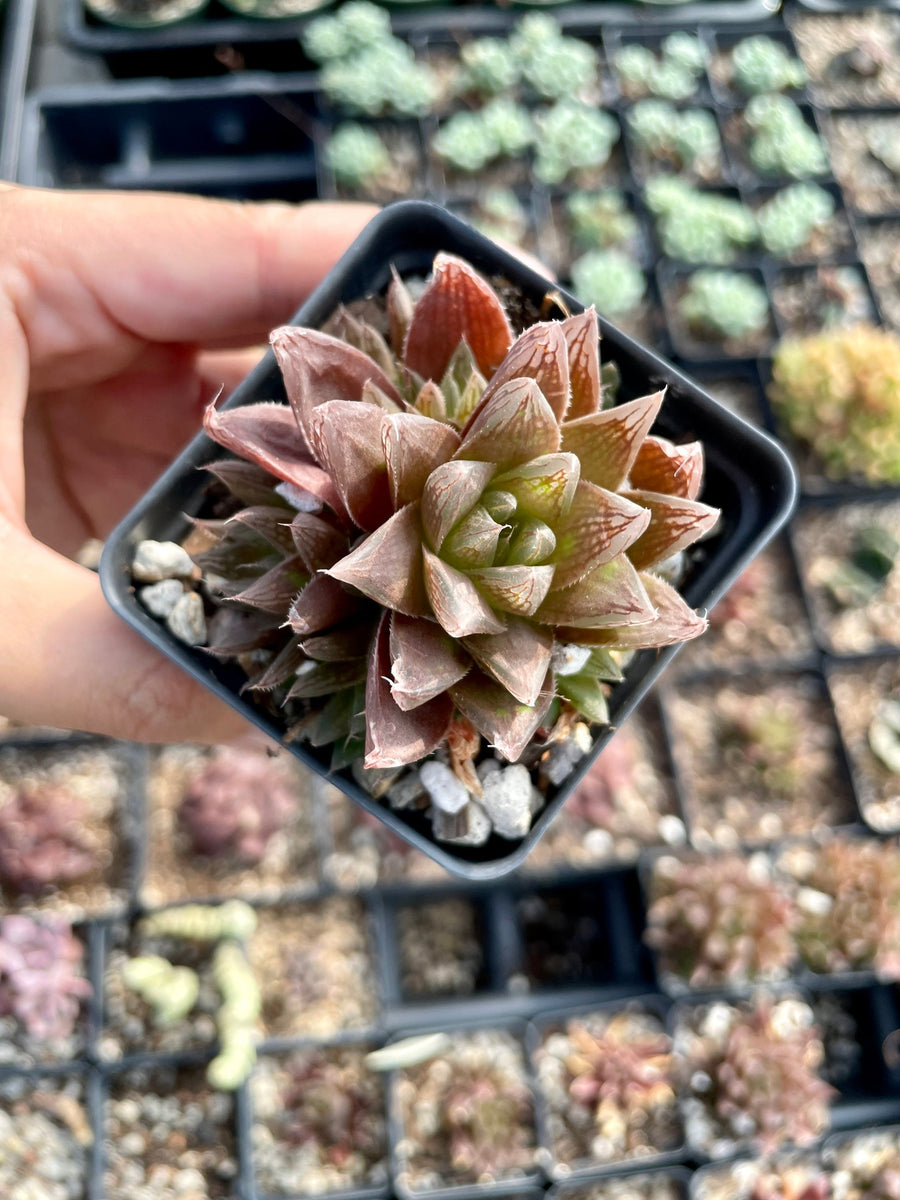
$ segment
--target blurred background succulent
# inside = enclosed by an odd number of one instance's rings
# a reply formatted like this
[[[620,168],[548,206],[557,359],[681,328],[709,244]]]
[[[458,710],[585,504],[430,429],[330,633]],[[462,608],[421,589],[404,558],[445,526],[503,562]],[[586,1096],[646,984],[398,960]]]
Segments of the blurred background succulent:
[[[252,866],[261,861],[272,838],[286,828],[298,811],[298,794],[283,763],[264,752],[234,747],[220,747],[213,752],[203,769],[190,782],[178,808],[178,821],[194,852],[201,855],[231,857]]]
[[[623,192],[616,189],[605,189],[597,191],[578,189],[570,191],[565,200],[565,212],[573,241],[582,250],[594,249],[623,248],[636,241],[639,235],[640,227],[636,217],[629,207]]]
[[[596,306],[599,312],[614,320],[634,312],[644,296],[646,289],[646,280],[642,270],[626,252],[613,248],[589,251],[572,262],[571,271],[573,290],[587,302]]]
[[[645,190],[645,202],[654,216],[657,235],[663,253],[672,258],[692,263],[728,265],[755,242],[757,237],[757,224],[751,211],[740,201],[727,196],[697,189],[678,176],[659,176],[648,180]]]
[[[379,178],[390,168],[390,156],[382,138],[377,131],[354,122],[345,122],[335,128],[327,143],[325,150],[325,161],[333,173],[337,184],[355,189],[375,187]]]
[[[537,135],[534,174],[540,182],[550,185],[558,185],[570,178],[578,179],[583,174],[598,171],[605,166],[620,135],[618,122],[609,113],[571,99],[562,99],[548,109],[537,113],[535,121]]]
[[[792,996],[776,997],[761,995],[741,1007],[718,1001],[680,1014],[674,1039],[689,1143],[713,1157],[733,1153],[738,1147],[751,1147],[765,1154],[788,1142],[802,1147],[818,1140],[830,1125],[829,1103],[834,1091],[819,1075],[825,1052],[810,1005]]]
[[[732,82],[737,89],[747,96],[802,88],[807,80],[806,71],[801,61],[791,54],[784,45],[773,38],[761,34],[741,39],[732,51]]]
[[[646,99],[638,102],[627,113],[628,129],[637,149],[650,160],[650,171],[657,164],[676,170],[687,170],[702,179],[715,179],[720,174],[721,154],[721,139],[716,119],[712,112],[704,109],[679,109],[664,100]]]
[[[700,270],[689,277],[684,293],[677,302],[677,311],[692,335],[702,339],[737,339],[752,338],[766,331],[769,321],[769,306],[765,288],[750,275],[742,272],[721,270]]]
[[[871,483],[900,483],[900,336],[893,331],[862,325],[849,330],[838,328],[807,337],[785,339],[775,348],[769,397],[776,414],[787,432],[813,450],[830,478],[860,477]]]
[[[828,152],[817,131],[807,123],[801,110],[793,100],[778,94],[766,93],[753,97],[744,109],[743,118],[750,131],[748,151],[750,163],[763,176],[784,176],[800,179],[826,174],[828,166]]]
[[[527,109],[507,97],[498,96],[476,111],[463,111],[455,113],[439,128],[432,142],[434,152],[456,170],[467,173],[479,172],[487,165],[501,158],[518,158],[526,154],[535,139],[532,119]]]
[[[530,13],[521,19],[509,40],[509,45],[519,65],[521,78],[534,95],[543,100],[557,100],[569,97],[590,100],[598,82],[599,68],[597,52],[590,44],[580,39],[564,35],[558,23],[546,13]]]
[[[85,816],[84,807],[76,797],[56,784],[22,788],[0,807],[0,886],[15,894],[38,895],[48,888],[68,884],[86,877],[97,867],[96,857],[79,827]]]
[[[84,947],[67,923],[61,920],[40,920],[21,914],[11,914],[0,918],[0,1016],[12,1015],[30,1037],[62,1047],[74,1030],[84,1003],[92,994],[90,983],[85,977],[83,967]]]
[[[783,189],[761,206],[756,215],[761,243],[767,252],[776,257],[786,257],[806,247],[815,234],[825,231],[833,220],[836,206],[833,195],[816,184],[800,182]]]
[[[664,38],[658,56],[648,47],[639,43],[626,44],[615,52],[613,63],[623,93],[631,99],[653,96],[668,100],[686,100],[692,97],[702,82],[707,58],[706,48],[698,36],[678,30]]]
[[[764,854],[711,856],[666,854],[653,861],[646,942],[658,952],[662,971],[693,988],[727,987],[751,982],[772,981],[785,977],[797,954],[792,933],[798,920],[786,888],[774,878],[770,860]]]

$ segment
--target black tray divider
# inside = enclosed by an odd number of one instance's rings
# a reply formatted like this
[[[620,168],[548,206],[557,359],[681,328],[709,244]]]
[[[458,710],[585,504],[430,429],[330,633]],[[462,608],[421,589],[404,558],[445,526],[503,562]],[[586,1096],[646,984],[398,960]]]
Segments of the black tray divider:
[[[0,180],[14,180],[16,176],[26,91],[38,0],[7,0],[5,14],[0,15],[0,102]]]
[[[484,897],[484,911],[486,924],[485,939],[490,986],[499,995],[514,986],[522,967],[523,952],[522,932],[514,896],[510,889],[500,887]]]
[[[105,1082],[103,1076],[99,1070],[94,1069],[89,1072],[86,1078],[85,1100],[88,1117],[93,1133],[93,1141],[89,1151],[89,1159],[87,1200],[105,1200],[104,1174],[105,1164],[105,1132],[104,1109]]]

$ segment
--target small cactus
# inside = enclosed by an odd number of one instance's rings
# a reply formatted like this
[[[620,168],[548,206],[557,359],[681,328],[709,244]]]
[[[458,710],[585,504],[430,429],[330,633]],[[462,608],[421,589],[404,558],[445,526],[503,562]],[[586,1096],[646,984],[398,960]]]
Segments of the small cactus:
[[[570,193],[565,202],[566,214],[571,227],[573,240],[584,249],[605,249],[624,246],[638,236],[639,228],[637,219],[628,207],[623,192],[608,189],[596,192],[577,190]]]
[[[461,95],[473,94],[481,96],[499,95],[510,92],[519,81],[521,72],[519,61],[507,40],[495,37],[482,37],[464,43],[460,50],[461,67],[455,82],[454,90]]]
[[[686,291],[678,303],[678,312],[692,333],[702,338],[740,339],[760,334],[767,328],[769,313],[766,291],[748,275],[736,272],[707,270],[695,272],[690,278]]]
[[[439,129],[432,143],[435,153],[457,170],[466,173],[476,173],[496,159],[504,157],[519,158],[529,149],[534,137],[532,122],[527,110],[504,97],[499,97],[475,112],[457,112]]]
[[[306,53],[313,61],[321,64],[350,57],[367,49],[374,44],[392,40],[390,16],[384,8],[366,0],[351,0],[341,6],[337,13],[316,18],[306,25],[301,39]]]
[[[414,53],[405,42],[392,38],[388,40],[376,40],[364,48],[326,62],[321,73],[322,88],[332,105],[353,114],[363,114],[373,117],[392,115],[421,118],[431,111],[437,96],[437,82],[433,70],[426,64],[417,62]]]
[[[84,1000],[91,996],[91,986],[82,974],[83,946],[64,921],[39,921],[26,915],[12,914],[0,918],[0,1016],[12,1015],[29,1035],[41,1041],[61,1042],[72,1034]]]
[[[539,39],[521,35],[522,26],[527,26],[537,15],[543,23],[546,19],[543,14],[532,14],[520,24],[520,36],[513,35],[510,44],[518,58],[522,79],[537,96],[545,100],[556,100],[579,95],[585,96],[597,85],[598,73],[597,54],[593,47],[579,39],[563,36],[559,26],[553,21],[555,29],[551,36]]]
[[[693,95],[701,82],[707,58],[705,47],[697,36],[677,31],[664,39],[659,57],[644,45],[630,44],[620,48],[614,57],[614,66],[624,93],[632,99],[653,96],[668,100],[686,100]]]

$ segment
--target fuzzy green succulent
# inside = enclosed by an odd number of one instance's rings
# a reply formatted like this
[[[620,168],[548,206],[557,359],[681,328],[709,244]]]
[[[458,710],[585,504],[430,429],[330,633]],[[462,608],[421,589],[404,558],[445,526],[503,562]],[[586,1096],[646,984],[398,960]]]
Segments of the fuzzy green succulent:
[[[787,176],[798,180],[824,174],[828,168],[828,155],[824,143],[816,131],[807,124],[799,107],[790,98],[776,94],[763,94],[753,97],[744,110],[744,120],[750,131],[748,155],[752,166],[763,176]]]
[[[764,288],[748,275],[740,272],[706,270],[695,272],[690,278],[687,289],[677,304],[679,314],[693,334],[701,337],[738,338],[750,337],[766,330],[769,314],[768,301]]]
[[[462,95],[473,93],[482,96],[498,95],[510,92],[519,82],[521,75],[520,63],[508,40],[497,37],[482,37],[465,42],[460,49],[460,68],[453,90]]]
[[[202,524],[213,545],[198,556],[216,612],[210,622],[210,653],[244,666],[250,690],[285,708],[284,723],[315,746],[330,746],[336,766],[364,759],[367,767],[395,769],[421,761],[440,746],[483,737],[509,762],[521,757],[564,694],[577,697],[581,711],[598,712],[605,678],[616,669],[610,651],[680,641],[705,627],[657,569],[713,526],[718,513],[696,500],[702,480],[702,448],[648,436],[662,392],[604,410],[595,312],[533,325],[516,338],[504,307],[486,280],[461,260],[441,253],[417,301],[397,276],[386,293],[381,331],[346,309],[337,310],[324,331],[286,326],[271,336],[291,404],[264,403],[205,414],[205,429],[232,454],[209,468],[236,496],[233,517]]]
[[[746,95],[754,95],[801,88],[805,85],[807,78],[804,65],[779,42],[765,35],[758,35],[742,39],[734,49],[732,55],[732,79],[735,87]]]
[[[458,171],[474,174],[496,159],[504,157],[519,158],[527,152],[534,139],[532,120],[527,110],[506,97],[499,96],[477,111],[464,111],[453,114],[439,129],[432,142],[435,153]]]
[[[331,135],[325,149],[325,159],[338,184],[353,188],[360,188],[373,183],[390,168],[390,156],[380,135],[374,130],[353,122],[346,122],[338,126]]]
[[[639,231],[638,221],[628,206],[623,193],[612,188],[596,192],[577,190],[569,193],[565,202],[565,209],[574,241],[583,249],[621,247],[637,238]]]
[[[645,191],[645,200],[656,221],[656,231],[662,250],[667,256],[687,262],[727,265],[734,261],[738,254],[753,244],[757,235],[757,224],[751,211],[739,201],[726,196],[699,190],[677,176],[659,176],[648,181]]]
[[[602,313],[612,318],[621,317],[633,312],[642,300],[646,290],[646,282],[643,271],[627,254],[615,248],[590,251],[573,262],[571,272],[574,290]]]
[[[302,38],[303,47],[309,58],[320,64],[348,58],[369,48],[374,44],[392,40],[390,14],[382,7],[366,0],[349,0],[333,15],[327,15],[315,18],[306,25]]]
[[[613,62],[623,90],[631,99],[650,95],[667,100],[684,100],[692,97],[701,82],[707,59],[705,47],[698,37],[684,32],[676,32],[663,39],[659,57],[647,47],[639,44],[627,44],[616,52]]]
[[[678,109],[663,100],[647,99],[639,102],[630,109],[627,118],[629,131],[638,149],[652,159],[679,169],[690,169],[702,177],[713,177],[717,172],[721,154],[721,140],[715,116],[706,109]]]
[[[831,194],[815,183],[796,183],[781,190],[760,208],[757,214],[760,239],[767,252],[777,257],[784,257],[797,252],[806,246],[813,234],[826,228],[834,217],[835,201]]]
[[[540,99],[557,100],[567,97],[584,95],[597,84],[599,67],[595,49],[580,39],[563,36],[557,22],[549,22],[543,14],[531,14],[522,21],[516,34],[509,41],[519,63],[522,80]],[[538,36],[530,30],[537,20],[541,28],[548,27],[547,36]],[[548,31],[551,24],[554,32]]]
[[[475,207],[469,214],[469,220],[474,227],[492,239],[514,246],[520,246],[525,240],[529,225],[529,215],[525,205],[511,189],[500,187],[487,187],[480,192]]]
[[[831,478],[863,477],[870,483],[900,483],[900,335],[883,329],[861,325],[851,329],[838,328],[808,337],[784,339],[775,350],[769,396],[777,416],[792,436],[811,447]]]
[[[579,102],[564,99],[536,117],[537,141],[534,172],[537,179],[546,184],[560,184],[570,177],[584,171],[602,168],[607,162],[620,135],[618,123],[610,114]]]

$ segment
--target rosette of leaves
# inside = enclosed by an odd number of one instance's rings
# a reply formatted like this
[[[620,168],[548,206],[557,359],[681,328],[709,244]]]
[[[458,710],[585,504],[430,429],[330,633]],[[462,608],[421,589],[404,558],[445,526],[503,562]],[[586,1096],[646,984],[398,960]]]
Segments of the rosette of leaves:
[[[752,166],[763,176],[787,176],[798,179],[824,174],[828,168],[828,155],[824,144],[818,134],[807,124],[799,107],[787,97],[777,94],[756,95],[746,106],[743,117],[750,130],[749,156]]]
[[[646,291],[646,279],[640,267],[628,254],[617,248],[590,250],[572,263],[571,272],[574,290],[605,315],[614,319],[623,317],[633,312],[641,302]]]
[[[797,900],[799,923],[795,936],[801,957],[809,968],[820,973],[873,968],[883,979],[900,979],[900,853],[893,842],[836,838],[821,846],[790,849],[783,854],[783,864],[799,886]]]
[[[531,13],[522,19],[509,40],[509,46],[518,64],[521,78],[538,97],[547,100],[555,100],[578,95],[586,96],[597,83],[599,71],[597,53],[591,45],[583,40],[563,35],[560,25],[549,14]]]
[[[650,95],[669,100],[687,100],[694,94],[702,80],[707,58],[706,49],[698,36],[679,31],[663,39],[659,57],[647,47],[639,44],[629,44],[617,50],[613,61],[623,92],[631,99]]]
[[[749,275],[737,271],[717,270],[700,270],[691,275],[686,289],[677,306],[679,314],[693,333],[702,338],[741,339],[761,334],[767,327],[769,315],[768,300],[764,288]]]
[[[178,819],[195,853],[206,856],[228,856],[250,865],[260,863],[272,837],[286,827],[297,811],[297,795],[279,765],[266,754],[232,747],[220,747],[203,769],[190,783],[179,805]]]
[[[607,189],[596,192],[579,190],[571,192],[565,200],[565,211],[571,228],[573,240],[584,249],[622,247],[635,240],[639,234],[639,225],[636,217],[629,208],[622,191]]]
[[[22,914],[11,914],[0,919],[0,1016],[12,1015],[29,1035],[41,1041],[62,1042],[72,1034],[84,1000],[91,996],[91,985],[82,973],[83,945],[64,921],[39,921]]]
[[[835,1091],[817,1074],[824,1060],[824,1048],[809,1005],[794,997],[773,998],[762,994],[749,1004],[735,1007],[719,1001],[684,1015],[675,1036],[675,1050],[685,1096],[684,1109],[689,1140],[713,1157],[732,1153],[737,1146],[751,1144],[759,1153],[769,1153],[787,1142],[801,1147],[815,1142],[829,1128],[829,1103]]]
[[[752,95],[801,88],[806,84],[807,77],[804,65],[779,42],[765,35],[758,35],[742,39],[732,52],[732,79],[735,87],[747,95]]]
[[[536,116],[537,140],[534,173],[539,181],[546,184],[560,184],[572,175],[601,168],[605,166],[620,135],[618,122],[610,114],[596,108],[571,99],[563,99]]]
[[[715,175],[719,167],[721,151],[721,140],[715,116],[705,108],[677,109],[672,104],[656,99],[646,99],[635,104],[627,114],[628,128],[637,147],[650,158],[680,170],[689,168],[704,178]]]
[[[806,246],[813,234],[826,229],[834,217],[835,201],[832,195],[816,184],[808,183],[797,183],[780,191],[761,207],[757,214],[760,237],[764,248],[771,254],[781,257],[794,253]]]
[[[365,757],[366,768],[396,768],[419,761],[448,740],[477,754],[478,732],[507,760],[516,761],[552,714],[555,698],[594,721],[606,713],[602,679],[614,669],[610,651],[668,644],[699,634],[706,624],[659,575],[659,568],[714,525],[718,513],[696,499],[702,480],[702,448],[648,435],[663,399],[662,392],[604,409],[594,310],[556,322],[539,322],[515,338],[506,311],[490,285],[462,260],[441,253],[417,302],[396,276],[384,301],[386,336],[345,309],[337,311],[326,330],[285,327],[271,335],[290,403],[206,411],[208,435],[238,456],[210,467],[244,505],[231,519],[204,524],[217,544],[198,557],[219,610],[212,620],[210,651],[246,667],[249,688],[288,705],[287,722],[314,745],[331,745],[338,766]]]
[[[646,942],[660,954],[662,970],[695,989],[775,980],[786,975],[796,955],[793,933],[797,920],[793,903],[784,886],[774,880],[770,862],[760,853],[747,858],[736,855],[659,857],[653,867]]]
[[[534,129],[532,119],[528,111],[507,97],[500,96],[492,100],[476,112],[464,111],[453,114],[439,129],[432,142],[435,153],[459,171],[473,174],[498,158],[518,158],[525,154],[534,140]]]
[[[80,835],[78,826],[84,815],[82,805],[65,790],[54,785],[32,788],[23,788],[8,802],[0,808],[0,886],[22,895],[38,895],[48,887],[65,885],[85,877],[96,865],[94,855]]]
[[[655,219],[656,233],[662,249],[667,256],[687,262],[728,265],[757,239],[757,224],[751,211],[740,201],[726,196],[698,189],[676,176],[658,176],[648,181],[645,191],[645,200]]]
[[[338,184],[353,188],[372,186],[390,169],[391,159],[383,140],[377,131],[363,126],[355,122],[344,122],[336,128],[329,139],[325,148],[325,159]]]

